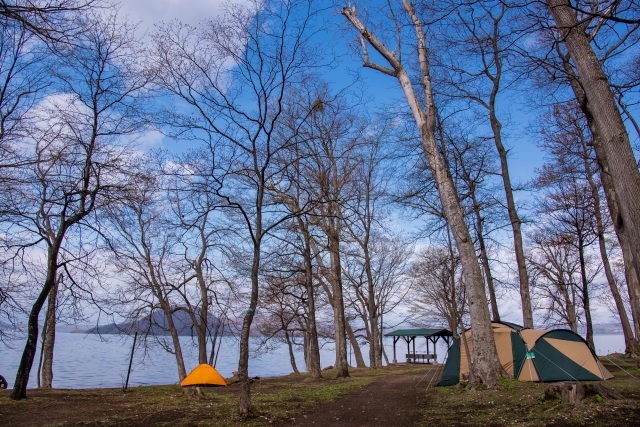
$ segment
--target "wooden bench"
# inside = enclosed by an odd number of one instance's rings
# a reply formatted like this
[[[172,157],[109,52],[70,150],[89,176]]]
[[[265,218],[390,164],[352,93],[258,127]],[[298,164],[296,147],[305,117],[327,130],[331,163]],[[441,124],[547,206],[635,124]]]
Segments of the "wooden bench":
[[[411,353],[406,355],[407,363],[437,363],[437,354],[417,353]]]

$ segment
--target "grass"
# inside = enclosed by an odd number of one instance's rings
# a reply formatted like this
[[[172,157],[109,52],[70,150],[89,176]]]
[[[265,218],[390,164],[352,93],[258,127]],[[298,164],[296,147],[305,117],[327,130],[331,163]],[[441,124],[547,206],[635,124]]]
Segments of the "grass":
[[[523,382],[503,377],[500,381],[503,390],[475,390],[461,386],[430,389],[425,392],[425,406],[422,411],[422,422],[436,425],[465,426],[584,426],[620,426],[635,425],[640,416],[640,371],[629,360],[618,354],[613,359],[619,366],[626,365],[625,372],[602,360],[616,377],[601,384],[623,394],[625,398],[620,400],[607,400],[598,395],[586,399],[577,407],[564,404],[558,399],[544,399],[544,391],[547,384]]]
[[[252,385],[252,402],[254,406],[254,418],[244,418],[238,415],[239,386],[235,385],[224,388],[203,388],[199,396],[188,394],[175,385],[135,387],[124,393],[117,389],[29,391],[30,398],[25,401],[11,401],[6,390],[0,393],[0,425],[34,426],[39,425],[104,425],[229,426],[265,426],[287,420],[356,391],[385,375],[428,372],[433,367],[410,365],[396,365],[379,370],[353,369],[349,379],[335,379],[332,371],[323,371],[324,379],[315,380],[306,374],[261,379]],[[476,390],[462,386],[444,387],[427,387],[428,381],[420,383],[422,407],[415,425],[488,426],[615,426],[634,425],[640,417],[640,370],[629,360],[619,355],[612,360],[617,364],[624,367],[626,372],[603,360],[616,377],[602,384],[621,393],[626,398],[619,400],[610,400],[597,396],[588,398],[578,407],[563,405],[558,399],[544,400],[545,384],[522,382],[506,378],[500,380],[501,390]]]

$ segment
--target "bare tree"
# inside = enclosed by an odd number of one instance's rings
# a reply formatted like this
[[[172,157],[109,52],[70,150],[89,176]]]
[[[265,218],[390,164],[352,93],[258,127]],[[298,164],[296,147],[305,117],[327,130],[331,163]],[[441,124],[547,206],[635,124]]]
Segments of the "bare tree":
[[[175,355],[178,374],[180,381],[186,377],[182,348],[179,338],[180,332],[174,322],[174,311],[176,307],[174,295],[188,280],[177,270],[180,263],[172,250],[181,243],[168,217],[158,174],[149,168],[143,168],[137,173],[131,173],[126,198],[108,209],[101,220],[102,232],[112,256],[112,261],[116,274],[121,277],[122,283],[115,291],[118,295],[115,304],[126,308],[128,312],[124,317],[133,326],[123,331],[130,334],[136,332],[142,327],[145,339],[151,332],[159,309],[165,322],[159,326],[168,331],[172,340],[172,346],[162,345]],[[144,326],[144,317],[149,322]],[[121,309],[119,313],[123,315],[125,310]]]
[[[398,19],[400,15],[391,10],[394,23],[397,29],[395,51],[391,49],[371,31],[369,27],[357,17],[355,7],[346,7],[340,11],[359,33],[364,62],[364,66],[397,79],[403,91],[420,134],[422,145],[431,170],[435,178],[436,185],[446,216],[447,221],[452,230],[461,259],[470,310],[472,326],[474,328],[473,341],[474,354],[473,361],[475,376],[472,382],[481,382],[490,387],[498,387],[500,372],[496,349],[491,330],[491,322],[481,269],[476,256],[475,250],[451,176],[441,155],[435,134],[437,113],[432,87],[429,54],[425,32],[425,25],[412,3],[403,0],[402,16],[409,19],[408,25]],[[417,47],[418,77],[413,81],[403,62],[403,53],[401,49],[403,40],[402,28],[409,28],[413,30]],[[368,51],[369,47],[373,48],[387,64],[383,65],[371,61]],[[419,96],[415,88],[422,90]]]
[[[269,3],[253,1],[246,5],[228,4],[222,17],[207,21],[199,30],[176,23],[159,28],[155,35],[154,59],[158,68],[157,85],[191,107],[183,114],[179,111],[166,111],[161,118],[174,135],[202,140],[210,144],[219,144],[220,149],[213,151],[229,170],[224,181],[217,182],[217,195],[224,200],[227,208],[235,213],[249,243],[250,275],[250,296],[244,315],[240,343],[239,375],[241,388],[239,410],[242,415],[251,415],[250,383],[248,373],[250,332],[259,299],[262,244],[270,230],[288,217],[268,201],[267,187],[281,172],[273,160],[277,153],[292,142],[276,140],[276,129],[281,126],[283,103],[290,86],[305,64],[309,19],[312,12],[308,3],[275,1]]]
[[[561,241],[564,246],[569,245],[575,248],[574,254],[577,261],[579,283],[575,283],[582,308],[586,327],[586,339],[593,348],[593,328],[591,316],[590,289],[594,274],[588,274],[588,258],[589,248],[597,239],[596,226],[593,214],[593,199],[590,192],[585,184],[578,182],[570,177],[565,177],[565,179],[556,181],[549,185],[550,189],[540,203],[539,215],[546,219],[547,227],[552,227],[556,230],[554,234],[562,237],[555,239]],[[548,177],[544,175],[538,178],[541,181]]]
[[[514,15],[506,2],[498,1],[479,1],[463,4],[445,5],[452,10],[451,17],[440,23],[443,30],[441,34],[443,47],[436,53],[443,56],[440,64],[446,71],[443,84],[447,98],[461,101],[480,108],[480,114],[488,119],[491,131],[491,136],[498,154],[501,176],[512,233],[518,275],[524,328],[533,328],[533,319],[521,228],[522,224],[515,202],[513,185],[511,180],[508,163],[508,151],[503,140],[503,125],[498,114],[499,98],[509,84],[509,60],[512,55],[511,47],[518,39],[519,34],[513,27],[515,22]],[[494,318],[496,313],[494,306]]]
[[[576,250],[570,239],[549,230],[543,230],[534,237],[535,244],[529,255],[534,281],[534,289],[538,290],[546,314],[543,318],[544,323],[554,326],[559,324],[568,326],[572,331],[577,332],[578,320],[580,313],[580,307],[578,299],[578,291],[575,276],[579,274],[580,265],[577,261]]]
[[[445,319],[448,328],[458,337],[458,331],[464,331],[462,320],[466,316],[465,292],[460,273],[460,261],[450,241],[448,245],[425,250],[419,253],[417,259],[414,263],[411,271],[412,283],[410,294],[413,298],[412,310],[422,317],[426,314],[433,316],[438,319]]]
[[[548,0],[546,3],[559,31],[577,72],[577,79],[588,100],[594,127],[601,150],[596,149],[598,158],[606,161],[619,206],[619,215],[612,218],[614,222],[620,224],[628,238],[629,247],[633,255],[633,263],[637,275],[640,276],[640,202],[637,197],[640,192],[640,175],[627,132],[607,76],[591,45],[592,38],[588,35],[568,0]],[[579,102],[580,97],[576,94]]]
[[[11,1],[1,0],[0,5],[0,14],[7,22],[12,21],[18,23],[26,30],[48,43],[75,43],[74,39],[78,34],[87,29],[87,21],[78,16],[82,13],[96,8],[101,5],[101,0],[61,0],[53,2],[49,0],[17,0]]]
[[[15,243],[10,247],[17,254],[41,245],[46,254],[46,276],[29,314],[28,336],[11,397],[16,400],[25,398],[28,379],[33,362],[38,334],[38,316],[43,305],[56,283],[61,262],[60,255],[69,231],[77,227],[98,207],[109,200],[109,193],[117,189],[115,178],[124,153],[117,139],[137,130],[139,122],[136,112],[136,97],[145,81],[130,62],[136,55],[136,46],[129,27],[119,21],[116,15],[91,17],[91,30],[84,34],[80,42],[56,67],[56,78],[59,84],[60,95],[51,98],[42,106],[38,126],[32,129],[30,143],[23,154],[33,160],[32,165],[21,169],[21,178],[12,197],[15,209],[7,214],[11,219]]]
[[[597,177],[598,165],[594,154],[592,139],[587,121],[577,103],[555,105],[552,113],[545,122],[542,132],[544,140],[541,146],[551,154],[551,161],[545,167],[546,180],[550,182],[572,179],[584,180],[588,186],[592,200],[593,216],[595,223],[594,232],[597,236],[600,255],[604,272],[618,313],[625,338],[626,352],[632,354],[638,352],[638,347],[622,296],[619,291],[609,258],[606,240],[607,228],[611,225],[602,214],[600,190],[601,184]]]

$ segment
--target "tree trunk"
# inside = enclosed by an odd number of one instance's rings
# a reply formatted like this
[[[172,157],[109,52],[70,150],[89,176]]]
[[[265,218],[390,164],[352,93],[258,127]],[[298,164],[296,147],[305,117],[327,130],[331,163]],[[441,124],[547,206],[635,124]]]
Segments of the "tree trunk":
[[[173,314],[169,303],[166,299],[161,299],[160,304],[165,316],[167,320],[167,324],[172,340],[179,378],[181,382],[187,376],[184,361],[183,352],[182,354],[181,344],[179,340],[179,335],[173,319]]]
[[[349,377],[347,352],[346,337],[346,323],[344,307],[344,302],[342,286],[339,236],[334,224],[332,230],[329,234],[329,250],[331,263],[332,305],[334,313],[334,325],[336,349],[336,376],[339,378]],[[330,218],[329,221],[335,221],[335,218]]]
[[[581,26],[568,0],[547,0],[547,5],[563,37],[563,41],[569,52],[577,70],[580,82],[588,100],[593,117],[594,125],[601,140],[619,205],[619,217],[613,218],[628,235],[628,241],[632,252],[635,271],[640,277],[640,197],[640,174],[627,132],[606,75],[590,44],[590,40]]]
[[[411,3],[403,0],[403,4],[413,22],[418,44],[418,51],[425,105],[424,111],[420,106],[419,100],[413,90],[412,82],[404,68],[396,69],[398,79],[402,87],[419,129],[423,148],[433,175],[447,221],[451,228],[461,261],[473,331],[472,337],[473,347],[472,363],[475,375],[474,381],[482,382],[489,387],[499,387],[498,378],[502,374],[494,339],[482,273],[477,259],[473,242],[464,218],[464,214],[458,199],[450,172],[445,166],[439,152],[435,136],[436,108],[431,85],[426,39],[420,22]]]
[[[585,315],[586,333],[586,340],[592,349],[595,349],[593,338],[593,326],[590,309],[590,298],[587,279],[586,264],[584,253],[585,248],[583,239],[580,235],[578,238],[578,245],[581,280],[581,298]]]
[[[366,305],[368,316],[370,333],[369,336],[369,351],[370,367],[374,369],[381,368],[382,364],[381,353],[379,345],[379,339],[378,318],[375,287],[371,264],[371,259],[368,246],[370,230],[367,227],[367,237],[363,245],[365,267],[365,271],[367,279],[367,288],[368,297],[366,301]]]
[[[366,367],[366,363],[365,363],[363,355],[355,334],[349,322],[350,321],[345,321],[345,328],[353,353],[354,357],[356,361],[356,368],[362,368]]]
[[[522,238],[521,227],[522,222],[519,218],[515,204],[508,166],[507,156],[507,152],[502,142],[501,135],[501,124],[496,117],[495,108],[495,95],[490,104],[490,116],[491,126],[493,131],[495,144],[499,155],[501,168],[501,175],[507,203],[507,209],[511,225],[514,243],[514,247],[518,272],[523,321],[524,328],[534,328],[532,307],[529,286],[529,279],[527,270]]]
[[[251,275],[251,281],[252,287],[249,307],[245,313],[240,340],[240,350],[238,370],[238,374],[240,386],[239,409],[240,414],[244,416],[252,416],[252,408],[250,392],[250,384],[248,372],[249,360],[249,348],[250,330],[253,319],[255,315],[258,299],[259,283],[258,284],[261,252],[260,244],[259,240],[262,232],[261,227],[257,227],[258,229],[254,237],[254,248]]]
[[[307,325],[308,329],[305,335],[305,340],[309,344],[305,348],[305,352],[308,352],[308,368],[311,373],[313,378],[317,379],[322,377],[321,370],[321,364],[317,330],[315,299],[315,290],[313,284],[313,269],[310,236],[307,228],[302,219],[298,217],[298,221],[304,238],[304,252],[305,274],[305,284],[307,296]]]
[[[292,343],[290,338],[289,333],[285,328],[284,330],[286,342],[288,347],[290,362],[292,369],[295,374],[299,374],[300,373],[297,367],[296,361],[295,360],[295,356]]]
[[[471,196],[476,224],[477,236],[480,252],[480,257],[482,264],[489,295],[489,299],[491,307],[492,316],[492,320],[496,321],[500,321],[500,317],[495,290],[494,282],[486,249],[483,232],[483,224],[480,212],[480,206],[476,198],[475,191],[475,186],[471,186]]]
[[[53,243],[48,249],[47,254],[47,273],[43,287],[33,305],[28,318],[28,330],[27,339],[16,377],[10,399],[19,400],[27,398],[26,391],[30,372],[32,367],[37,345],[38,335],[38,322],[40,312],[46,300],[56,283],[58,265],[57,260],[65,230],[61,229]]]
[[[54,286],[51,290],[48,299],[48,304],[46,316],[46,333],[44,338],[42,351],[43,359],[41,387],[44,388],[52,388],[53,374],[53,360],[55,340],[56,326],[57,321],[56,316],[57,296],[59,285],[59,277]]]

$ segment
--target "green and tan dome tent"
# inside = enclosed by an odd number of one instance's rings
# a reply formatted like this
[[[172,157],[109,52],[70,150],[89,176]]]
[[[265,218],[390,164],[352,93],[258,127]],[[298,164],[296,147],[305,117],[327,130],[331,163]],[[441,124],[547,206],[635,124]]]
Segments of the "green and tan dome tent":
[[[544,382],[563,381],[585,381],[609,379],[613,376],[600,362],[594,352],[579,335],[569,330],[542,330],[524,329],[517,325],[505,322],[493,322],[492,327],[497,350],[501,365],[509,376],[524,381],[540,381]],[[469,364],[473,353],[472,340],[472,330],[470,329],[454,341],[450,348],[439,386],[444,386],[457,384],[469,375]]]
[[[539,381],[543,382],[566,381],[594,381],[610,379],[614,376],[603,366],[594,352],[582,337],[570,330],[559,329],[546,331],[522,329],[520,334],[527,346],[527,352],[519,370],[518,379],[524,381]]]

